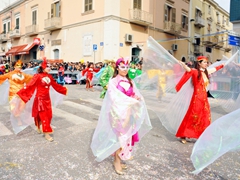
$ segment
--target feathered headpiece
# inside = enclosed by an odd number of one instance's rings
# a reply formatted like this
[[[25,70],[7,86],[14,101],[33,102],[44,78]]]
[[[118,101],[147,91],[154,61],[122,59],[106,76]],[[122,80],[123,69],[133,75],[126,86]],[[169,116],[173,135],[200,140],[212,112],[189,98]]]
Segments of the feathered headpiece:
[[[20,60],[19,60],[15,63],[14,67],[22,67],[23,66],[23,62]]]
[[[208,61],[208,58],[205,56],[198,56],[197,59],[197,61],[205,60]]]
[[[41,66],[44,70],[47,66],[47,61],[46,57],[43,57],[43,63],[42,61]]]
[[[126,65],[130,64],[129,63],[128,59],[129,61],[129,58],[127,57],[125,58],[121,57],[123,58],[119,58],[116,62],[116,67],[118,67],[120,63],[124,63]]]

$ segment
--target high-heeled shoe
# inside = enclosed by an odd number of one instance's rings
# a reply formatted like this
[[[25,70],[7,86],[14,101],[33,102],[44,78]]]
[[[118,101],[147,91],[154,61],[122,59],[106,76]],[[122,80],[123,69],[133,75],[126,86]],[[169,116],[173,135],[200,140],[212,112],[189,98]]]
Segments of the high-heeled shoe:
[[[113,163],[113,167],[116,173],[116,174],[120,175],[124,175],[124,172],[122,170],[118,170],[116,169],[114,164]],[[122,164],[121,163],[121,165],[122,165]]]
[[[180,142],[184,144],[188,143],[187,142],[186,139],[181,139]]]
[[[122,170],[118,170],[114,168],[116,173],[119,175],[124,175],[124,172]]]
[[[125,164],[121,164],[122,169],[126,170],[127,169],[127,165]]]
[[[40,134],[42,133],[41,129],[38,129],[37,127],[37,133]]]

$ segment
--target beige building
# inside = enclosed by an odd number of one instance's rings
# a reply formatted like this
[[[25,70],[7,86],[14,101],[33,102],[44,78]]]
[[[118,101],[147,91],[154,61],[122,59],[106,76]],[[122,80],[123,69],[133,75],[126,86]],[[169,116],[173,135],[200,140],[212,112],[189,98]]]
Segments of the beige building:
[[[49,59],[61,59],[67,62],[76,62],[81,60],[98,62],[107,59],[117,58],[121,56],[125,57],[140,58],[146,48],[146,41],[149,35],[153,37],[178,59],[188,61],[193,51],[193,48],[188,37],[195,37],[196,26],[190,22],[189,13],[192,9],[190,6],[193,2],[189,0],[81,0],[77,1],[69,0],[20,0],[0,12],[0,21],[2,24],[0,27],[0,56],[5,56],[13,60],[20,58],[26,61],[39,58],[44,55]],[[201,36],[207,32],[203,30],[206,26],[200,28],[199,35]],[[228,14],[220,8],[216,8],[227,18]],[[204,13],[207,6],[198,6]],[[190,32],[191,27],[195,29]],[[192,11],[192,17],[195,17]]]
[[[207,56],[210,61],[214,63],[217,59],[221,59],[223,55],[230,56],[231,46],[228,45],[228,31],[232,29],[232,23],[229,22],[229,14],[214,1],[212,0],[191,0],[191,7],[189,12],[190,22],[190,27],[189,32],[191,39],[189,46],[189,55],[191,59],[199,55],[203,55]]]

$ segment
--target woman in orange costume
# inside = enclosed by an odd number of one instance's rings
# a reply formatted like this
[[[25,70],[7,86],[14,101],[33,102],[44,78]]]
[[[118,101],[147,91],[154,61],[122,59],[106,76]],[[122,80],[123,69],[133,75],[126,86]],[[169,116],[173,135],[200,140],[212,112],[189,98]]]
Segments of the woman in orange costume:
[[[93,91],[91,83],[93,78],[93,72],[97,72],[101,69],[98,69],[94,68],[94,64],[93,63],[89,63],[87,68],[82,71],[82,75],[83,77],[85,73],[87,73],[86,76],[86,90],[90,90]]]
[[[207,97],[207,93],[206,88],[209,83],[209,74],[213,73],[217,71],[222,68],[225,65],[221,65],[216,67],[212,69],[207,70],[208,62],[206,57],[204,56],[199,56],[195,65],[195,68],[190,69],[192,68],[187,67],[184,63],[180,62],[183,66],[186,71],[182,78],[181,79],[176,86],[176,90],[179,91],[182,87],[189,79],[191,76],[194,90],[190,104],[186,114],[175,136],[181,138],[181,142],[185,144],[186,142],[186,138],[193,138],[198,139],[205,129],[210,125],[211,121],[210,107],[209,104]]]
[[[53,131],[51,127],[52,111],[49,89],[51,85],[58,93],[66,95],[67,91],[67,88],[60,85],[56,83],[52,76],[47,73],[51,70],[50,69],[47,65],[47,61],[45,57],[44,60],[38,70],[38,74],[35,74],[32,79],[26,87],[17,92],[18,96],[26,103],[29,101],[36,89],[36,93],[32,109],[32,117],[34,117],[35,124],[37,128],[38,133],[41,133],[40,129],[40,125],[42,125],[42,131],[45,135],[45,139],[51,142],[53,139],[50,135]]]
[[[17,92],[26,85],[30,81],[33,76],[31,75],[26,74],[21,71],[22,67],[23,64],[21,60],[19,60],[15,63],[14,68],[14,70],[10,72],[3,75],[0,75],[0,85],[6,80],[10,81],[9,82],[10,87],[9,88],[9,102]]]

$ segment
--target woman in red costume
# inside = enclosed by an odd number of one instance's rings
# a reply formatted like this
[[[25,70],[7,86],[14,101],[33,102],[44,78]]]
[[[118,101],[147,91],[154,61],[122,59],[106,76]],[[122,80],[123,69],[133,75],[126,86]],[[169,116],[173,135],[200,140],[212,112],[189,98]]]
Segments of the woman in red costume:
[[[57,92],[61,94],[66,95],[67,91],[67,88],[60,85],[56,83],[52,76],[47,73],[51,70],[48,66],[47,68],[47,61],[45,57],[41,65],[38,70],[38,74],[35,74],[32,79],[26,87],[22,89],[17,93],[20,98],[26,103],[29,101],[36,89],[36,93],[32,109],[32,117],[34,117],[35,124],[37,128],[38,133],[41,133],[40,126],[41,124],[42,126],[42,131],[45,135],[45,139],[51,142],[53,141],[53,139],[50,135],[53,131],[51,127],[52,112],[51,101],[49,91],[50,86],[52,86]]]
[[[97,72],[101,69],[98,69],[94,68],[94,65],[91,61],[88,65],[88,67],[82,71],[82,75],[83,77],[86,72],[86,90],[88,90],[93,91],[92,87],[93,87],[91,83],[93,78],[93,72]]]
[[[182,87],[189,79],[190,78],[192,78],[192,82],[194,90],[190,104],[186,114],[175,136],[181,138],[181,142],[185,144],[186,142],[186,138],[193,138],[198,139],[205,129],[209,126],[211,122],[211,118],[209,102],[208,103],[206,87],[208,86],[209,82],[209,74],[213,73],[217,71],[222,68],[223,68],[224,65],[217,66],[216,68],[210,69],[207,70],[208,62],[206,57],[204,56],[199,56],[195,65],[195,68],[190,68],[186,65],[184,63],[180,62],[183,66],[186,71],[185,73],[181,79],[176,86],[176,90],[179,91]]]

